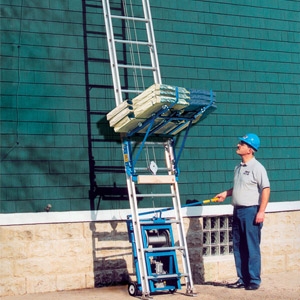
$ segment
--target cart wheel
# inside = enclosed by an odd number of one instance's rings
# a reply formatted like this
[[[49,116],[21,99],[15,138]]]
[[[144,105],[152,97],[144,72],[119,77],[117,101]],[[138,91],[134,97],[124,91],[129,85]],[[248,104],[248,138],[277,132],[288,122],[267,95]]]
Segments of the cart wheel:
[[[172,294],[173,294],[178,290],[176,289],[171,289],[168,291]]]
[[[130,283],[128,286],[128,291],[129,295],[133,296],[133,297],[137,296],[137,284],[135,283]]]

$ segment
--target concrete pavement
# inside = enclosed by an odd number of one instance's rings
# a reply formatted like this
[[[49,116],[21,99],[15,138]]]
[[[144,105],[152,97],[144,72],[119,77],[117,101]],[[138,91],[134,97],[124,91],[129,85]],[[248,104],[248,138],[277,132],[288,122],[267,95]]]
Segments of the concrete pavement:
[[[259,290],[253,291],[245,291],[244,289],[234,290],[225,287],[225,282],[208,282],[203,285],[195,285],[195,291],[197,294],[193,297],[187,297],[185,293],[185,287],[173,294],[167,293],[153,294],[152,296],[154,300],[182,300],[191,298],[200,300],[240,299],[251,300],[255,299],[272,300],[280,299],[289,300],[300,300],[300,270],[296,270],[291,272],[278,273],[263,275],[263,282]],[[141,299],[141,297],[131,297],[128,293],[127,286],[112,286],[110,287],[106,287],[90,289],[69,291],[64,291],[47,293],[20,295],[22,296],[9,296],[1,297],[2,300],[126,300]]]

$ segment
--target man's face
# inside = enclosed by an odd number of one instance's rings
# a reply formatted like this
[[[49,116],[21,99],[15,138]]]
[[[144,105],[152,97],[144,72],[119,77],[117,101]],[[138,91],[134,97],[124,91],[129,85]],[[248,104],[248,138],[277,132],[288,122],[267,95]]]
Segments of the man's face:
[[[246,155],[252,154],[253,153],[253,149],[244,142],[242,141],[240,141],[237,145],[236,153],[241,156]]]

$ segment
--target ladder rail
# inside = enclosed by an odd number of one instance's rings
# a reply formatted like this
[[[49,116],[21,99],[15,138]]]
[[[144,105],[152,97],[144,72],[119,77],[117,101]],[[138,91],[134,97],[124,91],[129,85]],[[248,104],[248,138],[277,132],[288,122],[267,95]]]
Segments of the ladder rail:
[[[179,245],[184,248],[184,256],[183,263],[184,273],[186,273],[190,276],[185,276],[185,278],[187,289],[187,293],[193,293],[193,285],[192,272],[191,270],[189,256],[185,234],[183,219],[181,208],[181,204],[178,185],[177,181],[171,185],[171,191],[175,196],[172,197],[175,216],[175,219],[181,221],[177,225],[178,236],[179,240]],[[168,168],[172,168],[172,164],[176,161],[175,158],[173,146],[173,141],[169,140],[165,147],[165,151],[167,166]],[[169,171],[169,174],[172,174],[172,171]]]
[[[136,198],[136,194],[135,185],[133,181],[131,176],[127,175],[126,176],[127,185],[128,189],[130,206],[132,214],[131,218],[132,218],[133,231],[135,238],[138,262],[140,274],[141,285],[144,295],[149,295],[150,293],[149,283],[147,274],[147,270],[145,258],[145,251],[143,245],[141,230],[141,226],[140,221],[138,215],[138,208]]]
[[[146,19],[150,21],[146,23],[146,28],[149,42],[152,45],[149,50],[152,64],[155,68],[154,72],[153,70],[154,83],[159,84],[161,84],[161,77],[158,58],[156,45],[154,32],[152,19],[150,7],[149,0],[143,0],[143,6],[145,18]]]
[[[110,63],[112,74],[114,89],[114,93],[115,97],[116,105],[118,105],[122,103],[122,95],[120,79],[119,71],[118,67],[118,63],[116,47],[114,39],[114,34],[112,20],[110,10],[110,5],[108,0],[102,0],[103,9],[106,31],[107,35],[108,51],[109,51]]]

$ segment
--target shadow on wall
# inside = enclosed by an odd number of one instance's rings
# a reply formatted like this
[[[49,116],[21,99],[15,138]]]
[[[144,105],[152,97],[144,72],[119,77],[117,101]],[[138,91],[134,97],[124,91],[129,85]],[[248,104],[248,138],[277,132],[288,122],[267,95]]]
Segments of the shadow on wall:
[[[90,228],[92,235],[93,257],[94,287],[99,287],[124,284],[127,284],[133,280],[136,276],[132,253],[132,246],[129,241],[127,226],[125,221],[112,221],[108,222],[90,222]],[[190,261],[193,280],[195,284],[204,284],[203,244],[203,230],[199,217],[192,217],[188,218],[189,222],[186,239],[189,252]]]
[[[202,284],[205,282],[205,278],[204,273],[205,273],[203,259],[203,228],[199,217],[190,217],[189,220],[189,226],[187,230],[187,235],[186,237],[191,267],[193,282],[196,284]],[[196,200],[187,200],[185,204],[189,204],[195,202],[199,202]],[[189,207],[188,206],[188,210],[193,209],[193,206]]]
[[[119,222],[115,221],[108,222],[90,222],[90,229],[92,232],[93,256],[94,286],[99,287],[123,284],[127,284],[130,280],[130,275],[128,271],[127,261],[131,259],[132,254],[131,247],[128,241],[128,234],[123,229],[119,231],[117,229]]]
[[[194,218],[189,218],[189,226],[187,230],[187,237],[186,237],[191,267],[193,282],[196,284],[202,284],[205,282],[204,278],[204,274],[203,253],[202,255],[203,249],[203,230],[199,218]]]

